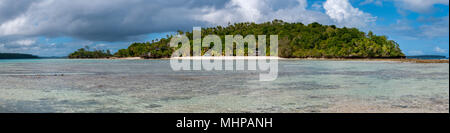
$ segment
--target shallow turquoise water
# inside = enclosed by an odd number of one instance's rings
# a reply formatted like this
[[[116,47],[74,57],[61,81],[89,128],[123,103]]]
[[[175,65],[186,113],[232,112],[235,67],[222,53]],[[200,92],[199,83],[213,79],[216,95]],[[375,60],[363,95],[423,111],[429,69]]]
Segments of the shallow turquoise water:
[[[37,59],[33,60],[0,60],[0,112],[449,112],[449,64],[424,64],[370,61],[325,61],[303,60],[279,60],[279,75],[277,80],[270,82],[262,82],[258,81],[259,72],[252,71],[172,71],[168,60],[80,60],[58,59]]]

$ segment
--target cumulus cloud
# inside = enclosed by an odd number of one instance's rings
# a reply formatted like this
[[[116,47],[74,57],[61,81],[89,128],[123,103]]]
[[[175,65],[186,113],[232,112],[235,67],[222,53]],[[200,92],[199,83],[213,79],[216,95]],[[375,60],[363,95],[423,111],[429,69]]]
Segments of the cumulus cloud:
[[[333,24],[338,26],[357,27],[363,27],[374,21],[375,17],[352,6],[348,0],[328,0],[325,2],[315,2],[312,7],[308,7],[307,0],[213,0],[150,0],[39,0],[0,0],[0,40],[3,50],[8,49],[29,49],[33,47],[43,47],[42,41],[29,41],[40,37],[49,38],[66,37],[75,38],[82,41],[89,41],[120,42],[141,40],[146,37],[150,33],[156,33],[169,32],[179,30],[189,30],[194,26],[204,26],[225,25],[229,23],[242,22],[247,21],[259,23],[279,19],[289,22],[301,22],[307,24],[314,22],[318,22],[324,24]]]
[[[215,24],[224,25],[228,23],[229,22],[242,22],[246,21],[257,22],[261,21],[263,16],[262,14],[263,10],[261,9],[268,9],[268,5],[263,1],[264,2],[261,2],[257,0],[248,0],[244,1],[238,0],[232,0],[224,6],[226,7],[222,9],[210,8],[204,11],[208,13],[203,15],[204,14],[197,16],[199,17],[198,19],[202,21],[206,21]]]
[[[320,6],[316,3],[311,7],[317,10],[307,10],[308,4],[306,0],[286,0],[290,3],[295,3],[290,6],[283,8],[270,7],[270,3],[276,0],[248,0],[244,1],[240,0],[232,0],[226,4],[225,8],[220,9],[210,8],[206,10],[207,14],[199,16],[200,20],[206,21],[213,24],[224,25],[228,23],[251,21],[249,22],[258,22],[256,23],[268,21],[275,19],[280,19],[289,22],[301,22],[306,23],[319,22],[323,24],[334,24],[339,26],[358,27],[363,27],[375,20],[371,15],[353,7],[348,0],[327,0],[323,5],[327,13],[317,11]]]
[[[343,26],[358,27],[363,26],[374,19],[370,15],[361,11],[350,4],[348,0],[329,0],[324,3],[326,14],[318,11],[306,10],[308,5],[306,0],[286,0],[282,2],[275,0],[220,0],[216,1],[202,0],[195,1],[191,0],[173,0],[169,1],[161,0],[155,0],[151,1],[145,0],[79,0],[75,1],[61,0],[26,0],[18,2],[15,0],[2,0],[0,4],[0,36],[21,36],[28,37],[43,36],[50,37],[67,36],[96,41],[105,41],[134,40],[145,34],[189,29],[193,26],[209,26],[218,24],[223,25],[229,23],[248,21],[256,23],[280,19],[290,22],[301,22],[305,23],[318,22],[326,24],[335,24],[339,26]]]
[[[353,7],[348,0],[327,0],[324,4],[324,9],[326,10],[326,14],[332,18],[335,21],[340,24],[348,24],[349,26],[356,27],[362,27],[371,22],[374,22],[376,19],[376,17],[372,17],[371,15]]]

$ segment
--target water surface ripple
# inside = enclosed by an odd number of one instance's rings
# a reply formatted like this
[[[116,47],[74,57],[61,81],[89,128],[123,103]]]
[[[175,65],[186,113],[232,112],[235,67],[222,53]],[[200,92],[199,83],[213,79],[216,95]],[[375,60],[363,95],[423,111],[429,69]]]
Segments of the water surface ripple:
[[[38,59],[36,60],[0,60],[0,112],[148,112],[445,112],[449,113],[449,64],[423,64],[371,61],[324,61],[302,60],[285,60],[279,61],[279,75],[277,80],[272,82],[258,82],[259,72],[252,71],[172,71],[168,60],[80,60],[58,59]]]

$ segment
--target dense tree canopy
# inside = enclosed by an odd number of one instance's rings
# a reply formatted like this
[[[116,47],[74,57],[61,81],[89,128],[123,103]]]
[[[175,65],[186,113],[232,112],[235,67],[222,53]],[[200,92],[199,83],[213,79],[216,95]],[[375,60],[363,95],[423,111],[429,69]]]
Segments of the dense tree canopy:
[[[76,51],[68,56],[70,58],[108,58],[113,56],[110,52],[109,50],[95,50],[91,51],[90,52],[89,47],[86,46],[85,48],[81,48]]]
[[[355,28],[338,28],[333,25],[322,25],[318,23],[312,23],[308,25],[305,25],[301,23],[289,23],[278,20],[273,20],[275,21],[258,24],[252,23],[238,23],[224,27],[220,26],[202,29],[202,37],[212,34],[219,35],[223,44],[225,41],[225,35],[241,35],[245,37],[247,35],[271,35],[279,35],[279,56],[289,58],[304,58],[308,57],[329,58],[355,57],[368,58],[393,57],[403,57],[404,55],[401,51],[398,44],[394,41],[389,39],[385,36],[379,36],[375,35],[371,32],[367,33],[360,31]],[[127,48],[129,49],[122,49],[113,55],[119,57],[139,57],[155,58],[170,57],[174,49],[168,46],[172,36],[166,36],[168,38],[144,43],[134,43]],[[186,35],[190,40],[192,45],[193,32],[178,31],[178,34]],[[209,48],[205,48],[201,50],[203,54]],[[270,40],[267,37],[267,43],[268,45]]]
[[[117,57],[135,57],[154,58],[165,58],[170,57],[173,51],[173,48],[170,48],[169,44],[170,40],[168,39],[164,39],[164,38],[155,42],[156,41],[142,43],[134,43],[129,46],[128,49],[122,49],[115,53],[114,56]],[[167,37],[170,38],[172,37]]]

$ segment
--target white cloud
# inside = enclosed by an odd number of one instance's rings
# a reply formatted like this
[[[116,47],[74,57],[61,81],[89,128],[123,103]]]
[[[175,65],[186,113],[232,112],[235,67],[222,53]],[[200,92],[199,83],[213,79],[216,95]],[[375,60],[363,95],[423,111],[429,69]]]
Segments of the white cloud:
[[[348,0],[327,0],[323,6],[326,10],[326,14],[317,10],[320,10],[317,3],[312,5],[315,10],[307,10],[308,5],[306,0],[296,0],[295,5],[284,8],[276,9],[270,6],[271,1],[276,1],[274,0],[248,0],[244,1],[240,0],[232,0],[226,4],[225,8],[220,9],[212,8],[205,9],[206,14],[200,15],[198,19],[207,22],[218,25],[226,25],[227,23],[244,22],[248,21],[257,23],[269,21],[276,19],[280,19],[289,22],[300,22],[308,24],[308,23],[317,22],[324,24],[332,24],[340,26],[355,27],[364,27],[369,23],[374,22],[376,18],[371,16],[371,15],[353,7]]]
[[[447,49],[443,49],[437,46],[436,46],[434,50],[435,52],[442,53],[447,53],[448,50]]]
[[[20,40],[16,41],[17,44],[23,46],[30,46],[36,42],[36,40],[28,39],[24,39],[26,40]]]
[[[296,6],[292,6],[291,8],[286,8],[273,11],[267,11],[270,13],[267,13],[266,17],[266,21],[269,21],[275,19],[279,19],[283,20],[287,22],[301,22],[307,24],[314,22],[318,22],[324,24],[333,24],[329,16],[319,11],[308,10],[306,9],[308,4],[306,0],[298,0]]]
[[[124,42],[142,40],[146,38],[148,33],[161,33],[179,30],[189,30],[194,26],[207,26],[224,25],[237,22],[251,22],[260,23],[280,19],[287,22],[300,22],[307,24],[314,22],[318,22],[322,24],[362,28],[374,21],[374,17],[352,6],[348,0],[343,0],[314,1],[313,6],[308,8],[307,0],[217,0],[213,1],[209,0],[150,0],[78,0],[74,1],[70,0],[0,0],[0,41],[4,44],[2,49],[7,49],[12,52],[25,52],[20,49],[32,49],[37,46],[42,50],[47,49],[75,49],[86,44],[78,42],[89,41],[102,41],[110,47],[108,43],[115,42]],[[80,41],[72,44],[61,44],[51,45],[51,42],[38,42],[37,37],[53,38],[66,37]],[[326,11],[323,7],[329,7]],[[35,51],[24,51],[36,53]]]
[[[326,10],[326,14],[329,16],[335,21],[340,24],[344,24],[348,26],[355,27],[363,27],[367,25],[367,24],[375,21],[377,17],[373,17],[369,14],[359,10],[358,8],[354,8],[350,3],[348,0],[327,0],[324,4],[324,9]]]
[[[52,37],[67,36],[89,40],[102,41],[134,40],[144,34],[161,32],[174,31],[178,29],[185,30],[195,24],[199,24],[203,25],[205,24],[192,19],[194,15],[198,14],[200,10],[205,4],[212,5],[209,1],[205,0],[196,1],[184,0],[163,1],[135,0],[116,0],[112,1],[100,0],[78,0],[74,1],[68,0],[39,0],[37,1],[27,1],[27,8],[10,8],[6,6],[0,6],[0,36],[24,36],[28,37],[43,36]],[[16,0],[4,0],[9,3],[17,3]],[[8,11],[7,17],[3,17],[3,10]]]
[[[432,7],[437,4],[449,5],[449,1],[447,0],[393,0],[396,2],[396,6],[397,6],[404,9],[409,10],[416,12],[423,13],[431,11]]]
[[[301,17],[307,14],[306,10],[307,2],[306,0],[297,0],[296,3],[298,5],[280,9],[277,10],[270,6],[271,0],[232,0],[226,4],[224,8],[220,9],[212,8],[205,10],[206,14],[201,14],[199,17],[200,20],[208,22],[213,24],[220,25],[225,25],[230,22],[230,23],[241,22],[252,22],[259,23],[273,20],[274,19],[282,19],[286,21],[291,21],[300,20],[304,22],[309,22],[310,18]]]
[[[357,27],[362,27],[373,21],[374,17],[352,6],[348,0],[329,0],[324,3],[327,8],[326,14],[321,11],[307,9],[307,0],[286,0],[282,1],[274,0],[220,0],[212,2],[208,0],[191,1],[191,0],[156,1],[140,0],[116,0],[112,1],[96,0],[79,0],[75,1],[61,0],[42,0],[34,1],[28,0],[20,2],[13,9],[2,5],[0,7],[0,36],[14,36],[33,37],[40,36],[53,37],[66,36],[84,39],[94,41],[112,41],[135,40],[145,34],[181,30],[187,30],[194,26],[202,26],[225,25],[229,22],[242,22],[246,21],[259,23],[279,19],[289,22],[298,22],[307,23],[318,22],[324,24],[333,24],[338,26]],[[1,0],[8,3],[18,3],[14,0]],[[4,14],[5,10],[9,13]]]
[[[200,14],[199,17],[200,20],[209,22],[209,23],[221,25],[225,25],[229,22],[233,23],[236,22],[245,22],[243,21],[257,22],[261,21],[263,18],[262,11],[260,10],[270,8],[266,5],[265,1],[253,0],[248,0],[244,1],[240,0],[232,0],[224,6],[226,7],[222,9],[209,8],[205,10],[206,14]]]
[[[8,21],[2,24],[0,24],[0,35],[6,36],[9,35],[19,34],[23,33],[23,30],[28,28],[32,28],[30,27],[31,25],[26,24],[28,20],[27,19],[25,16],[20,16],[16,18]]]

